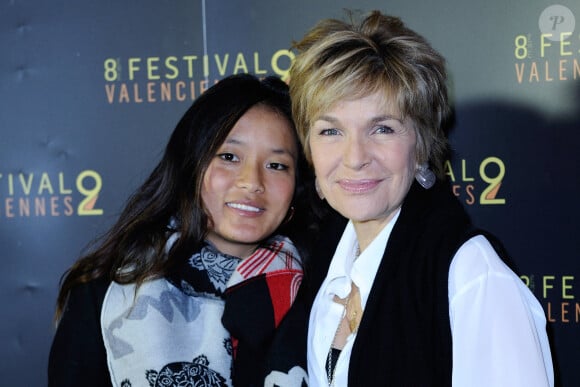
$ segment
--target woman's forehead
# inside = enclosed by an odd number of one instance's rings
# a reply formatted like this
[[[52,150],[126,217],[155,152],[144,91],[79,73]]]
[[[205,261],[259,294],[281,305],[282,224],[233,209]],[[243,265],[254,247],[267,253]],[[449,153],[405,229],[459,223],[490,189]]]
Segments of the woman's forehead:
[[[398,101],[392,94],[385,90],[379,90],[355,95],[346,95],[339,98],[334,98],[330,99],[325,103],[320,103],[316,108],[311,111],[311,117],[310,122],[311,124],[322,117],[327,115],[331,112],[340,112],[342,106],[350,102],[354,102],[358,100],[372,101],[377,105],[379,110],[384,114],[396,117],[402,120],[404,118],[399,105]]]

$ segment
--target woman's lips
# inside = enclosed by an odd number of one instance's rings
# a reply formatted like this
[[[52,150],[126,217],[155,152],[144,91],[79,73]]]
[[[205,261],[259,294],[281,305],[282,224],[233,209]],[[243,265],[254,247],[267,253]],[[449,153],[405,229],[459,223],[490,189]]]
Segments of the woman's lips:
[[[361,193],[365,193],[370,191],[374,189],[380,182],[380,180],[376,179],[353,180],[345,179],[338,181],[339,186],[344,190],[348,192],[357,194]]]

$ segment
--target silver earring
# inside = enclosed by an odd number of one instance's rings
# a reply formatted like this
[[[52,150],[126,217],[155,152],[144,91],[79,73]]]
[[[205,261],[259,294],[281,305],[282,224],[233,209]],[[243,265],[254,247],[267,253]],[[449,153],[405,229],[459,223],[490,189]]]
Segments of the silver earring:
[[[436,180],[435,174],[430,170],[427,163],[425,163],[418,166],[415,176],[415,178],[420,185],[424,188],[427,189],[431,188],[434,184]]]

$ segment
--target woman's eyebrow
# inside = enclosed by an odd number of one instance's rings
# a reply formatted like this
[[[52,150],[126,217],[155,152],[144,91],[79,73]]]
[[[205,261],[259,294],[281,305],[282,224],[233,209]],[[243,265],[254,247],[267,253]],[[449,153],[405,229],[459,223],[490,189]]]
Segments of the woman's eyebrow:
[[[372,118],[367,121],[370,123],[376,123],[389,120],[395,120],[399,122],[403,121],[399,118],[393,115],[387,114],[383,115],[380,115]],[[314,121],[326,121],[334,124],[335,123],[340,122],[340,120],[339,119],[332,116],[324,115],[323,115],[319,117]]]
[[[335,123],[339,121],[338,119],[331,116],[326,115],[322,115],[322,116],[317,117],[315,121],[326,121],[331,123]]]
[[[388,115],[382,115],[375,117],[374,117],[368,122],[375,123],[391,120],[394,120],[400,122],[402,122],[400,118],[396,117],[397,116],[386,114]]]

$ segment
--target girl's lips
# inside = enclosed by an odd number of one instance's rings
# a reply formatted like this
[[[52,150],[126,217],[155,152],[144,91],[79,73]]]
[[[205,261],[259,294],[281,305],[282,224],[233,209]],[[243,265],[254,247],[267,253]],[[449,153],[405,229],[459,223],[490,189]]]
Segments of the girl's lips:
[[[230,208],[236,209],[242,211],[255,213],[259,213],[264,211],[264,209],[258,207],[253,205],[234,202],[229,202],[225,204]]]
[[[374,189],[381,181],[376,179],[354,180],[345,179],[338,181],[339,186],[344,190],[351,193],[365,193]]]

